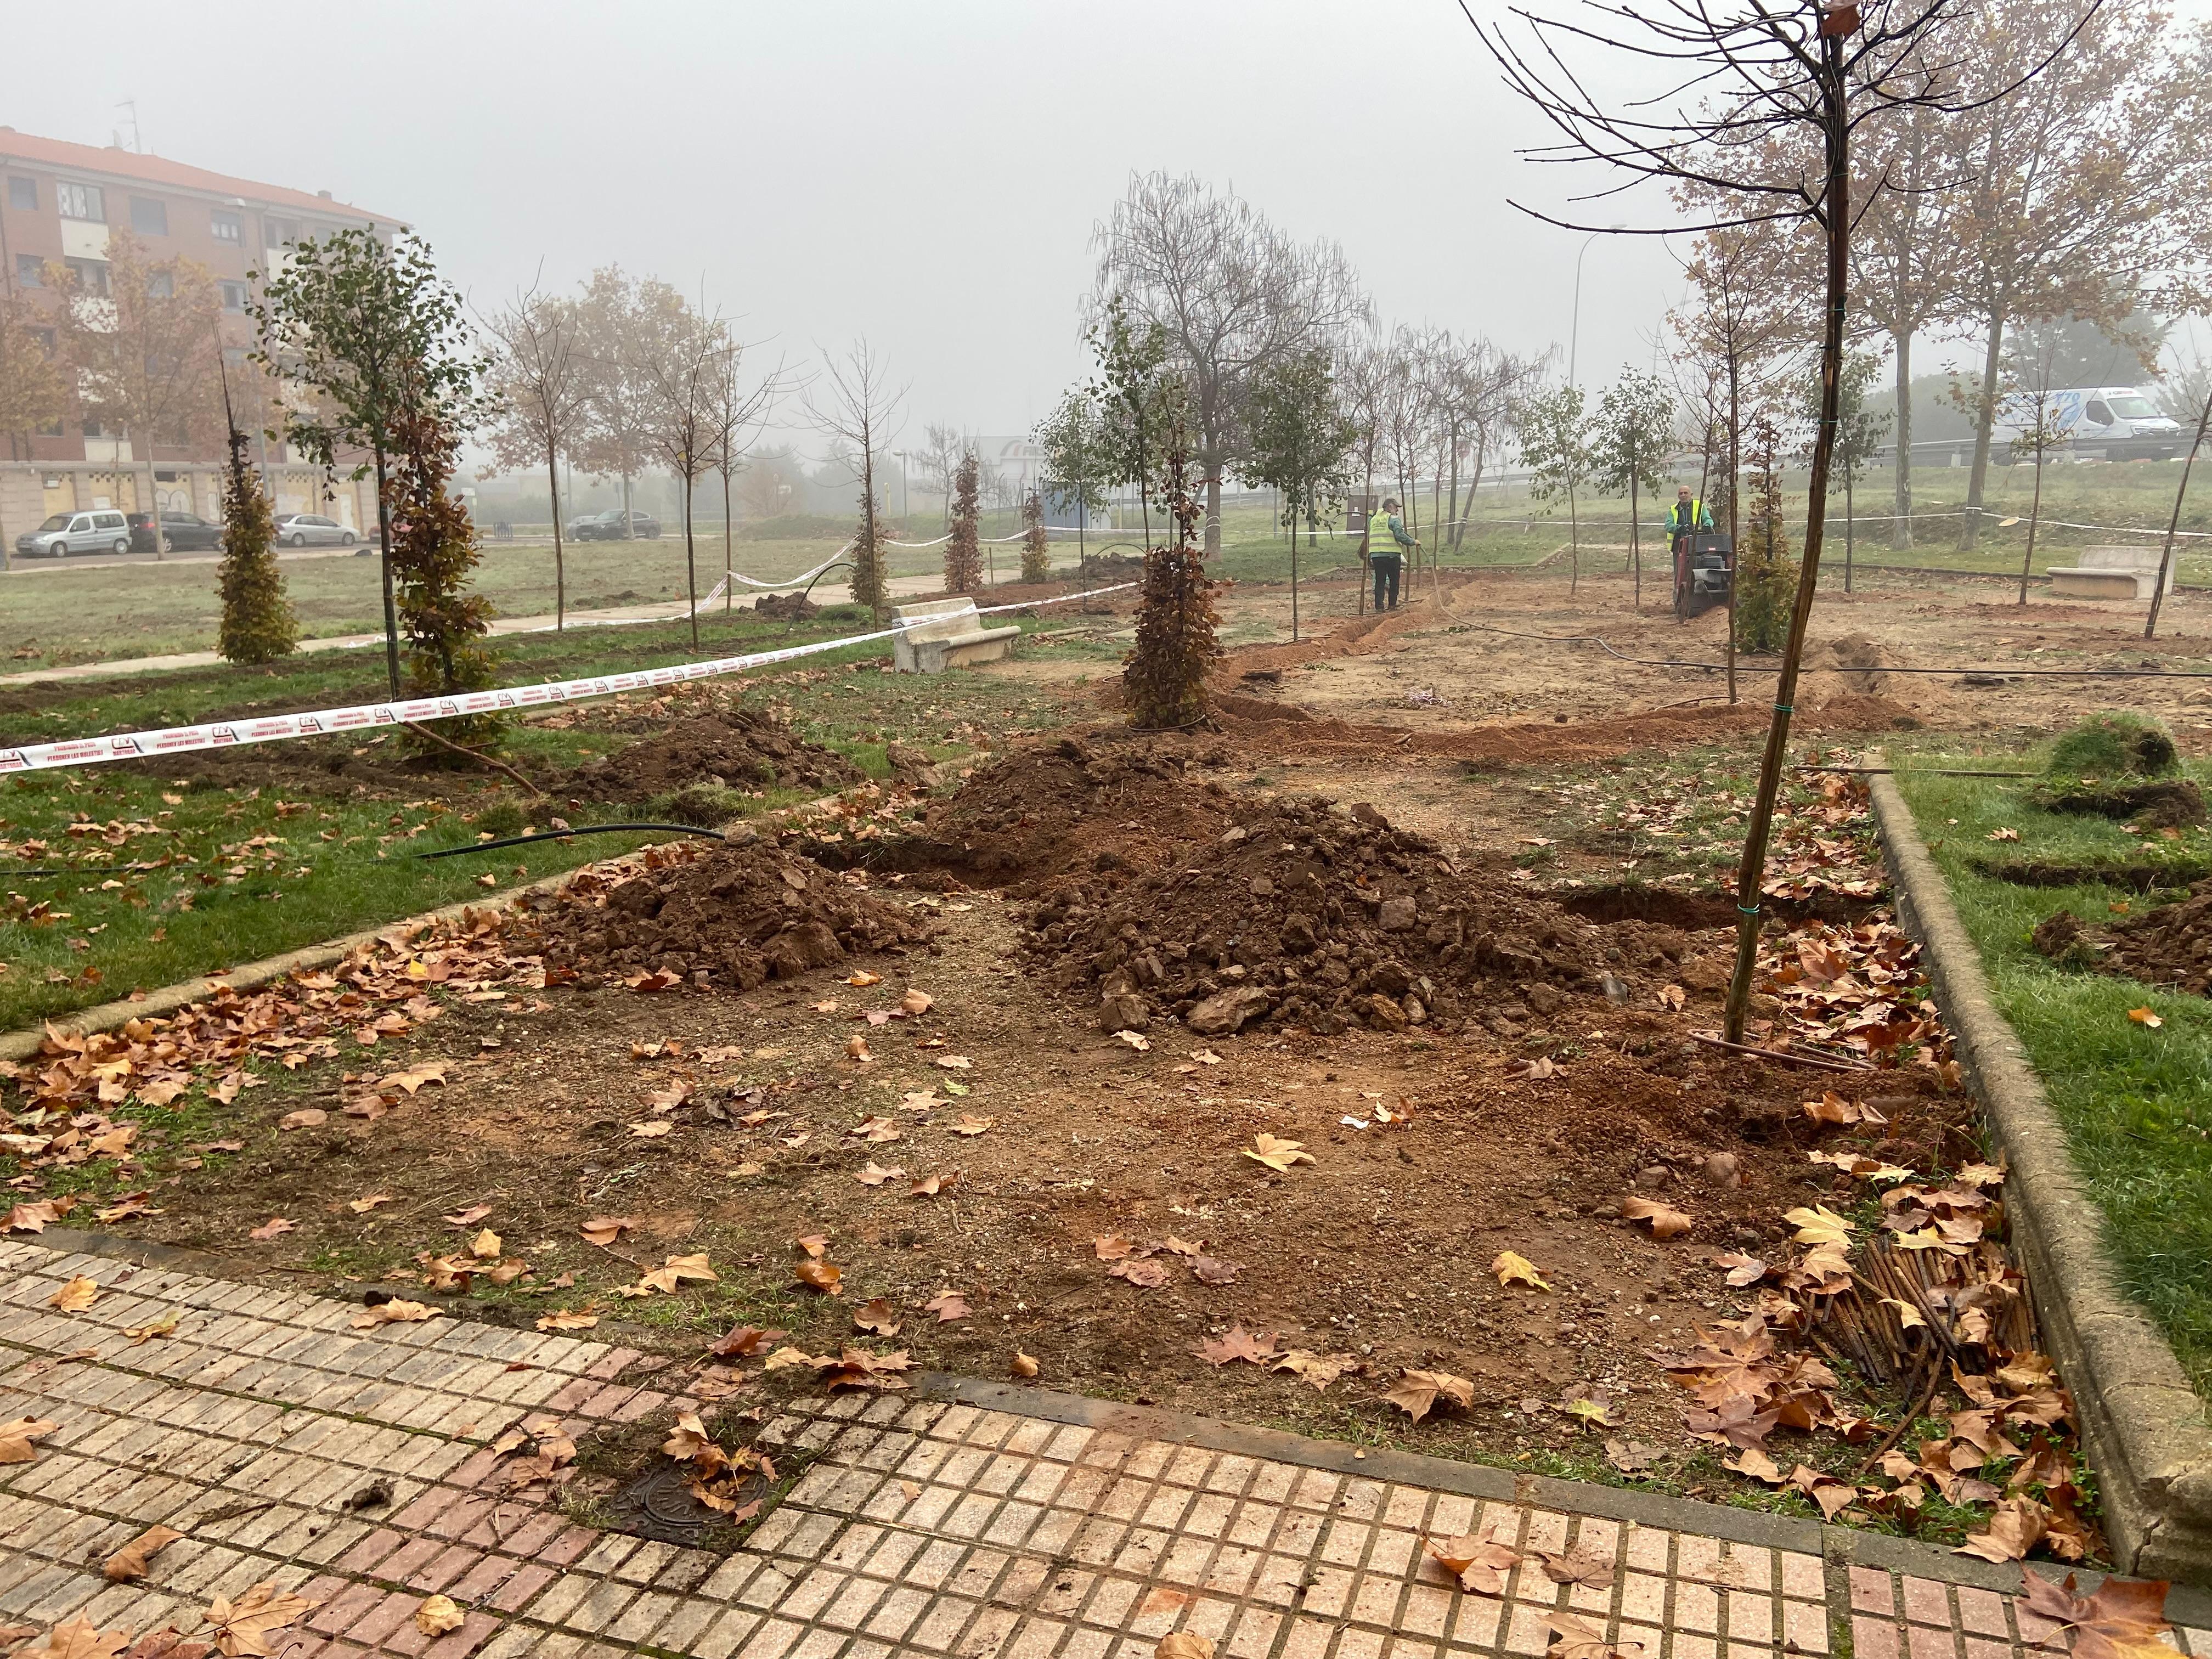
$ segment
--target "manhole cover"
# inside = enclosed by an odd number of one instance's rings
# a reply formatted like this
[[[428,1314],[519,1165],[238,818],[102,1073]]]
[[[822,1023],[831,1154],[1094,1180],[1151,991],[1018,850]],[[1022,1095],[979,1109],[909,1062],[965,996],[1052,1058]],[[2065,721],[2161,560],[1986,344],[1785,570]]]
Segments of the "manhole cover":
[[[687,1465],[665,1457],[656,1457],[641,1473],[615,1493],[608,1504],[617,1528],[632,1534],[689,1547],[700,1547],[709,1533],[731,1527],[732,1516],[702,1503],[689,1491],[693,1474]],[[768,1484],[757,1471],[746,1477],[736,1493],[739,1514],[768,1494]]]

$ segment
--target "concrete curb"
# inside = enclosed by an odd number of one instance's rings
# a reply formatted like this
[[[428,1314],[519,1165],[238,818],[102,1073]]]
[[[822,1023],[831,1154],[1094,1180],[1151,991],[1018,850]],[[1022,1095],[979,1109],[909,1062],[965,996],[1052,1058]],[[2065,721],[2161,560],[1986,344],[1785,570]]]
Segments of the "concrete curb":
[[[167,1016],[226,987],[240,991],[257,989],[292,975],[332,965],[393,927],[459,918],[465,912],[504,911],[526,897],[553,893],[587,865],[580,865],[492,898],[461,901],[414,917],[397,918],[372,928],[246,964],[219,975],[204,975],[155,990],[139,999],[113,1001],[51,1019],[55,1027],[89,1035],[112,1030],[134,1019]],[[0,1033],[0,1061],[21,1060],[37,1056],[45,1036],[42,1030]]]
[[[2204,1407],[2154,1322],[2126,1295],[2103,1241],[2104,1219],[2072,1158],[2062,1125],[2015,1033],[1996,1007],[1980,958],[1893,777],[1875,774],[1869,780],[1880,842],[1894,885],[1899,922],[1922,944],[1938,1003],[1955,1037],[1958,1054],[2010,1169],[2004,1191],[2011,1241],[2024,1266],[2047,1346],[2072,1392],[2118,1565],[2122,1571],[2212,1585],[2212,1436]]]

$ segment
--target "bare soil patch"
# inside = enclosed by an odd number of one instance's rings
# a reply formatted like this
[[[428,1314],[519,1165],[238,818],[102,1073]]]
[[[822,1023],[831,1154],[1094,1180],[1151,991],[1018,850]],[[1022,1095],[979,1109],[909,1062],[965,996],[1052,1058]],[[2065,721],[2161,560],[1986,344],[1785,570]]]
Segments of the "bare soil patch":
[[[784,722],[763,710],[733,702],[714,711],[672,722],[654,721],[638,740],[614,752],[584,763],[555,786],[556,793],[608,802],[641,804],[696,784],[747,789],[805,787],[828,793],[860,780],[861,771],[842,755],[795,735]]]
[[[610,877],[595,869],[579,873],[544,912],[522,920],[518,927],[544,960],[549,981],[626,980],[657,989],[680,983],[752,990],[770,978],[792,979],[860,954],[902,951],[926,931],[905,907],[890,905],[804,857],[755,837],[746,843],[693,842],[664,850],[655,866]]]

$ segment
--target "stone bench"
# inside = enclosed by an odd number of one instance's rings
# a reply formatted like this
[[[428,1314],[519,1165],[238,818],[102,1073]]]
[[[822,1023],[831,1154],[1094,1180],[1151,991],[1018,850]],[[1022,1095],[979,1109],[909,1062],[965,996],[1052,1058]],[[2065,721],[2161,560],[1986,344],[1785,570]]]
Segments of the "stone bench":
[[[2049,568],[2045,573],[2055,597],[2117,599],[2148,599],[2156,584],[2161,550],[2141,546],[2094,546],[2082,549],[2075,566]],[[2168,569],[2165,591],[2170,594],[2174,591],[2175,573]]]
[[[897,672],[933,674],[1009,657],[1022,630],[1017,625],[984,625],[972,598],[963,597],[895,606],[891,615],[902,631],[893,637],[894,665]]]

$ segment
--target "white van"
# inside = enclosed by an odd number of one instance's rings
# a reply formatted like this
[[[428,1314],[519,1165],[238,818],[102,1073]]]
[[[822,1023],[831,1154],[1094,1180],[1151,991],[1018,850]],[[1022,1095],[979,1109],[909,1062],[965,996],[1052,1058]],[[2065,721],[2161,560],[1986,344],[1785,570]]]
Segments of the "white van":
[[[2074,459],[2100,454],[2107,460],[2169,459],[2181,453],[2187,438],[2180,424],[2162,412],[2149,396],[2135,387],[2109,386],[2054,390],[2046,398],[2069,441],[2066,450]],[[2033,420],[2034,397],[2031,394],[2009,399],[1992,436],[1998,444],[2011,445]]]
[[[52,514],[36,529],[19,536],[15,547],[19,556],[62,557],[78,553],[109,553],[118,556],[131,552],[129,525],[121,511],[98,510]]]

